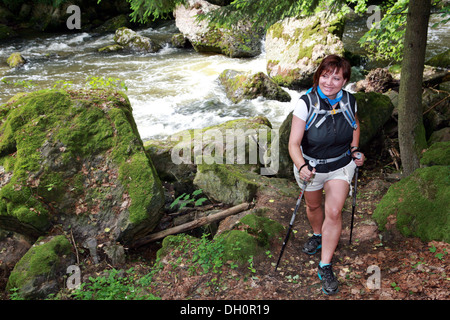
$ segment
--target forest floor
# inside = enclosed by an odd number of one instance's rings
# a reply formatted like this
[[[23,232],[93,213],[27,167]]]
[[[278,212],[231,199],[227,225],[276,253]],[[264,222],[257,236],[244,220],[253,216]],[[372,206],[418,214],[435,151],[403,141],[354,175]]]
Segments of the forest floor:
[[[275,272],[275,266],[281,249],[282,239],[272,244],[265,254],[250,260],[248,264],[236,268],[232,263],[225,263],[220,273],[196,271],[192,273],[192,268],[182,262],[181,252],[174,252],[163,259],[164,266],[154,279],[153,284],[155,295],[168,300],[178,299],[201,300],[207,299],[224,300],[323,300],[448,300],[450,296],[450,267],[448,263],[450,248],[450,244],[435,241],[426,243],[417,238],[406,238],[395,232],[380,233],[376,224],[371,217],[378,203],[391,184],[385,180],[385,172],[369,165],[368,171],[361,170],[358,181],[357,200],[352,243],[349,242],[352,201],[348,197],[343,213],[343,225],[341,238],[333,259],[333,269],[340,283],[339,291],[336,295],[328,296],[321,291],[321,283],[317,275],[317,269],[320,258],[320,252],[310,256],[301,252],[304,243],[311,234],[304,206],[299,211],[293,228],[294,232],[286,246],[279,268]],[[270,208],[266,212],[269,217],[287,227],[293,212],[296,199],[280,197],[274,198],[261,196],[256,199],[255,208]],[[149,257],[153,256],[159,244],[154,244],[139,249],[139,257],[145,256],[146,249]]]

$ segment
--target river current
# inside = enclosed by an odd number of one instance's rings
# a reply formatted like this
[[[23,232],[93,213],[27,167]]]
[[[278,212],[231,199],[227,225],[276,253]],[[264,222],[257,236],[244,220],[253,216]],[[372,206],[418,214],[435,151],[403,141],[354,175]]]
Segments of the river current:
[[[226,69],[256,72],[266,72],[266,63],[263,40],[261,55],[250,59],[233,59],[222,55],[197,53],[192,49],[177,49],[168,44],[171,36],[178,32],[173,22],[169,22],[156,29],[148,28],[137,32],[142,35],[158,39],[166,43],[160,52],[152,54],[122,53],[99,53],[98,49],[114,43],[112,34],[78,33],[41,35],[37,37],[4,41],[0,43],[0,98],[0,105],[19,92],[32,91],[53,87],[58,81],[72,82],[72,88],[80,88],[86,85],[86,80],[89,76],[119,78],[125,82],[127,89],[126,93],[130,100],[138,129],[143,140],[163,138],[185,129],[196,129],[222,123],[229,120],[261,115],[267,117],[274,127],[278,127],[293,108],[292,104],[259,98],[234,104],[226,96],[218,80],[220,73]],[[450,48],[450,39],[448,25],[429,30],[427,58]],[[346,47],[358,51],[356,42],[366,30],[365,23],[360,21],[347,24],[343,40]],[[8,67],[5,62],[12,52],[19,52],[29,61],[24,67],[16,70]],[[284,88],[294,100],[302,93]],[[23,87],[25,83],[32,87]]]

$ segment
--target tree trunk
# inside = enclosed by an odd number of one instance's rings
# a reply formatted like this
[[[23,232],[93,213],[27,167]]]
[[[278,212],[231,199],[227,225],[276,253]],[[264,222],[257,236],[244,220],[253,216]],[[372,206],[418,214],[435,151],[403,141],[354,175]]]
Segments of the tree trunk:
[[[402,65],[401,77],[399,93],[398,116],[399,128],[398,127],[399,143],[404,177],[410,175],[415,169],[419,168],[420,155],[423,149],[427,147],[422,115],[423,110],[422,105],[422,84],[425,59],[425,53],[427,41],[427,35],[431,4],[431,0],[415,0],[409,2],[409,7],[407,17],[407,22],[404,45],[404,55]]]

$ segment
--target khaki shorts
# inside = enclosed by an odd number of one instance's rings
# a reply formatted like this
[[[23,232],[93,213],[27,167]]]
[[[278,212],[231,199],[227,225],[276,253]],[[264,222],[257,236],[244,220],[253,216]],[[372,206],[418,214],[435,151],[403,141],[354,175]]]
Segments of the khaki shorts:
[[[316,191],[322,189],[326,181],[337,179],[347,181],[351,186],[351,184],[356,167],[356,165],[353,160],[344,167],[328,173],[316,173],[313,177],[308,183],[305,191]],[[294,163],[294,175],[297,182],[301,189],[303,186],[303,184],[299,177],[299,173]]]

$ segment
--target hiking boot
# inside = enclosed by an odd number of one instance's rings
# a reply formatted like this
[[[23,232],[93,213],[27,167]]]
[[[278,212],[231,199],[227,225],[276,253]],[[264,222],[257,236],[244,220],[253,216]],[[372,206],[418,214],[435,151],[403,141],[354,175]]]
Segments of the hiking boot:
[[[318,266],[318,274],[319,278],[322,282],[322,290],[325,294],[330,295],[334,294],[338,292],[338,287],[339,283],[334,274],[332,270],[332,268],[331,264],[322,267]]]
[[[310,255],[315,254],[321,247],[321,240],[322,240],[321,236],[312,235],[314,236],[310,237],[303,247],[302,252],[303,252]]]

